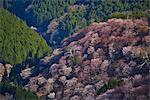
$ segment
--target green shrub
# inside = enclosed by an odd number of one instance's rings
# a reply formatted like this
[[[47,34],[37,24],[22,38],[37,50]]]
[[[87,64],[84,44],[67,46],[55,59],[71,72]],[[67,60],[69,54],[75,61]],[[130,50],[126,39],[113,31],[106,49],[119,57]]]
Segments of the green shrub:
[[[75,55],[74,58],[74,63],[76,64],[80,64],[81,63],[81,59],[80,55]]]
[[[122,81],[120,80],[109,80],[109,82],[108,83],[103,85],[103,86],[98,89],[97,94],[98,95],[99,95],[105,92],[109,89],[112,89],[118,86],[119,86]]]
[[[118,87],[121,81],[117,80],[109,80],[108,84],[107,85],[108,89],[111,89],[116,87],[117,85]]]
[[[37,100],[38,98],[36,94],[34,93],[32,93],[21,88],[22,87],[17,87],[16,90],[16,95],[15,96],[16,100]]]
[[[5,94],[5,93],[9,93],[11,96],[12,94],[15,99],[16,100],[38,100],[38,96],[34,93],[27,91],[21,87],[20,86],[16,86],[8,83],[9,82],[1,82],[0,85],[0,94],[6,95]]]
[[[101,95],[99,94],[106,92],[108,88],[106,84],[104,84],[99,90],[98,88],[97,95]]]

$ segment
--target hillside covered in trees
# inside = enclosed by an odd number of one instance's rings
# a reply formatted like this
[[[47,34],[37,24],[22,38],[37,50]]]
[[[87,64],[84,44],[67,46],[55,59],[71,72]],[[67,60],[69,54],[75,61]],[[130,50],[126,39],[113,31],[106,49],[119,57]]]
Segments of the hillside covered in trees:
[[[149,14],[150,0],[0,0],[0,99],[9,100],[149,100],[149,81],[150,77],[149,73],[150,65],[150,30],[149,26],[150,16]]]
[[[110,18],[116,17],[119,18],[138,18],[143,16],[147,16],[146,10],[150,9],[149,8],[150,1],[148,0],[109,0],[109,2],[106,0],[24,0],[19,0],[21,1],[15,0],[2,0],[1,2],[1,6],[5,8],[14,13],[21,18],[26,21],[29,26],[33,26],[37,27],[39,32],[42,33],[43,37],[45,38],[49,45],[55,46],[60,44],[64,38],[65,38],[82,28],[94,22],[98,22],[105,21]]]
[[[149,100],[149,81],[150,77],[149,73],[150,61],[150,39],[149,28],[147,18],[135,19],[134,20],[130,19],[117,19],[113,18],[105,22],[94,23],[87,27],[74,34],[65,40],[62,47],[53,51],[52,56],[46,57],[40,60],[40,66],[44,66],[44,68],[40,69],[39,73],[34,77],[32,71],[28,70],[29,68],[24,69],[21,74],[23,74],[22,77],[29,80],[25,87],[29,90],[37,93],[38,96],[44,98],[44,100],[54,99],[55,100],[127,100]],[[32,73],[30,74],[24,74],[26,73]]]
[[[9,63],[13,65],[20,64],[28,60],[31,60],[40,58],[46,55],[50,54],[51,51],[46,42],[38,33],[32,30],[19,18],[15,16],[6,10],[0,8],[0,61],[5,63]]]

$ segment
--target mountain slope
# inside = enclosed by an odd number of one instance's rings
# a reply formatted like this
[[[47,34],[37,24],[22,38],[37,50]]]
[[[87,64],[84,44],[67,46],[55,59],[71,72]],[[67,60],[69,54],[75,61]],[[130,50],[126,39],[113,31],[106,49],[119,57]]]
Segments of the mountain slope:
[[[38,28],[38,29],[49,44],[50,45],[54,46],[59,45],[62,43],[63,39],[83,28],[89,25],[94,22],[100,22],[105,21],[112,17],[122,18],[126,19],[130,14],[134,13],[133,16],[129,16],[129,17],[133,17],[137,18],[142,16],[146,16],[146,14],[145,10],[148,10],[149,8],[150,1],[148,0],[109,0],[109,2],[105,0],[18,0],[2,0],[0,3],[0,7],[2,4],[4,8],[15,14],[21,18],[26,21],[29,26],[34,26]],[[53,31],[50,31],[54,21],[58,24],[54,27]],[[47,28],[48,24],[50,24],[49,27],[48,26]]]
[[[29,28],[22,20],[3,9],[0,9],[0,59],[1,63],[3,61],[7,63],[13,64],[20,64],[28,59],[28,57],[31,57],[31,59],[38,58],[40,58],[50,53],[50,49],[44,39],[37,33]]]
[[[41,60],[40,66],[44,66],[44,69],[41,68],[37,76],[31,76],[24,79],[29,79],[28,84],[24,86],[30,90],[36,92],[40,96],[45,96],[45,98],[60,100],[60,99],[67,100],[121,100],[128,98],[131,100],[148,100],[149,96],[148,86],[149,82],[149,78],[150,50],[150,36],[148,28],[148,23],[146,18],[141,19],[130,19],[126,20],[118,19],[111,19],[106,22],[100,23],[94,23],[76,33],[75,33],[64,41],[62,48],[56,49],[50,57],[46,57]],[[24,69],[21,74],[28,72],[27,69]]]

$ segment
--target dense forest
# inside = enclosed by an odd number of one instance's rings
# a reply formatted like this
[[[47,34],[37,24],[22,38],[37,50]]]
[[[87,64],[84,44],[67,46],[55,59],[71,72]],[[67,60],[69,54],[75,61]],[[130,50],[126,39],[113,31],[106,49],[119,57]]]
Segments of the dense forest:
[[[59,45],[65,37],[67,37],[73,33],[78,31],[79,29],[83,28],[88,25],[89,25],[93,22],[98,22],[105,21],[110,18],[114,17],[121,18],[138,18],[143,16],[147,16],[146,11],[149,7],[150,1],[148,0],[109,0],[109,2],[106,0],[25,0],[27,1],[22,0],[18,1],[19,0],[2,0],[1,3],[1,7],[3,7],[9,10],[14,13],[25,21],[29,26],[33,26],[37,27],[39,32],[41,32],[44,37],[50,46]],[[49,30],[48,24],[49,26],[55,29]]]
[[[94,22],[100,22],[105,21],[110,18],[124,18],[122,19],[131,18],[138,18],[146,16],[147,17],[148,16],[147,12],[146,12],[149,6],[149,0],[109,0],[109,3],[105,0],[25,0],[27,1],[22,0],[18,1],[19,0],[1,0],[0,3],[0,7],[3,8],[7,9],[11,12],[18,16],[26,22],[28,26],[33,26],[37,27],[39,33],[40,32],[50,46],[56,46],[61,44],[61,43],[64,39],[80,29],[85,27],[89,25]],[[14,61],[13,59],[16,59],[16,62],[13,62],[14,64],[19,63],[20,63],[25,60],[29,53],[25,53],[25,54],[15,58],[9,58],[11,54],[5,58],[5,62],[12,59],[12,61],[8,61],[10,62]],[[36,53],[36,49],[34,49],[34,50],[31,54],[33,58]],[[2,21],[7,19],[7,17],[3,17],[3,15],[1,15]],[[24,22],[18,22],[18,24],[24,24]],[[10,49],[9,51],[5,50],[5,52],[10,52]],[[1,57],[1,59],[7,56],[6,55],[3,57]],[[37,57],[41,57],[42,54],[37,55],[41,55]],[[20,60],[21,57],[24,60]],[[17,32],[15,28],[13,29]],[[20,55],[19,54],[16,53],[16,55]],[[14,23],[16,22],[11,22]],[[1,30],[4,31],[6,30]]]
[[[23,21],[18,17],[12,14],[8,11],[2,8],[0,8],[0,75],[1,73],[3,76],[3,80],[4,81],[0,82],[0,94],[1,94],[6,96],[3,98],[5,99],[9,98],[10,99],[15,98],[15,100],[27,100],[31,99],[34,100],[38,100],[38,98],[36,94],[26,90],[22,87],[15,83],[13,83],[17,81],[13,81],[12,83],[9,83],[10,79],[9,81],[7,74],[9,68],[2,66],[1,67],[2,62],[3,64],[8,63],[12,65],[13,66],[10,77],[11,80],[18,80],[18,78],[16,78],[20,76],[20,70],[24,68],[24,67],[20,65],[32,64],[36,64],[39,60],[41,58],[47,55],[50,55],[51,53],[51,49],[47,44],[43,37],[41,36],[36,32],[32,30],[28,27],[24,21]],[[0,99],[2,96],[0,95]]]
[[[132,100],[147,100],[149,97],[149,91],[148,89],[149,85],[150,47],[150,36],[149,32],[150,18],[150,0],[0,0],[0,99],[9,100],[88,100],[123,100],[127,99]]]
[[[46,42],[39,34],[32,30],[19,18],[15,16],[7,11],[3,9],[0,9],[0,61],[1,61],[12,64],[12,65],[21,64],[21,63],[26,61],[30,59],[37,59],[42,57],[45,55],[46,55],[50,54],[51,50],[50,49],[46,43]]]

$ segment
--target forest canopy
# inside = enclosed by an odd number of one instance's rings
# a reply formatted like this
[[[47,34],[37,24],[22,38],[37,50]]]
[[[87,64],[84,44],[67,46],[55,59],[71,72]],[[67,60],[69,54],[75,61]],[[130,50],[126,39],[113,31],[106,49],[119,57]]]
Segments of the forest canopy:
[[[39,34],[32,30],[27,26],[25,22],[24,22],[19,18],[10,13],[6,10],[2,9],[0,9],[0,61],[5,61],[3,62],[9,63],[14,65],[15,64],[20,64],[28,59],[29,56],[30,58],[31,59],[40,58],[46,55],[50,54],[51,51],[46,42]]]
[[[60,45],[63,40],[70,35],[87,26],[94,22],[102,22],[107,20],[110,18],[128,18],[128,11],[129,13],[129,18],[136,18],[148,16],[147,15],[145,11],[149,9],[150,0],[18,0],[1,0],[0,4],[3,8],[7,9],[13,13],[14,13],[22,19],[30,26],[36,26],[40,32],[44,33],[43,37],[44,37],[49,44],[50,45],[54,46],[55,45]],[[58,26],[53,30],[56,30],[52,33],[45,34],[48,29],[47,30],[47,26],[54,20],[58,23]]]

